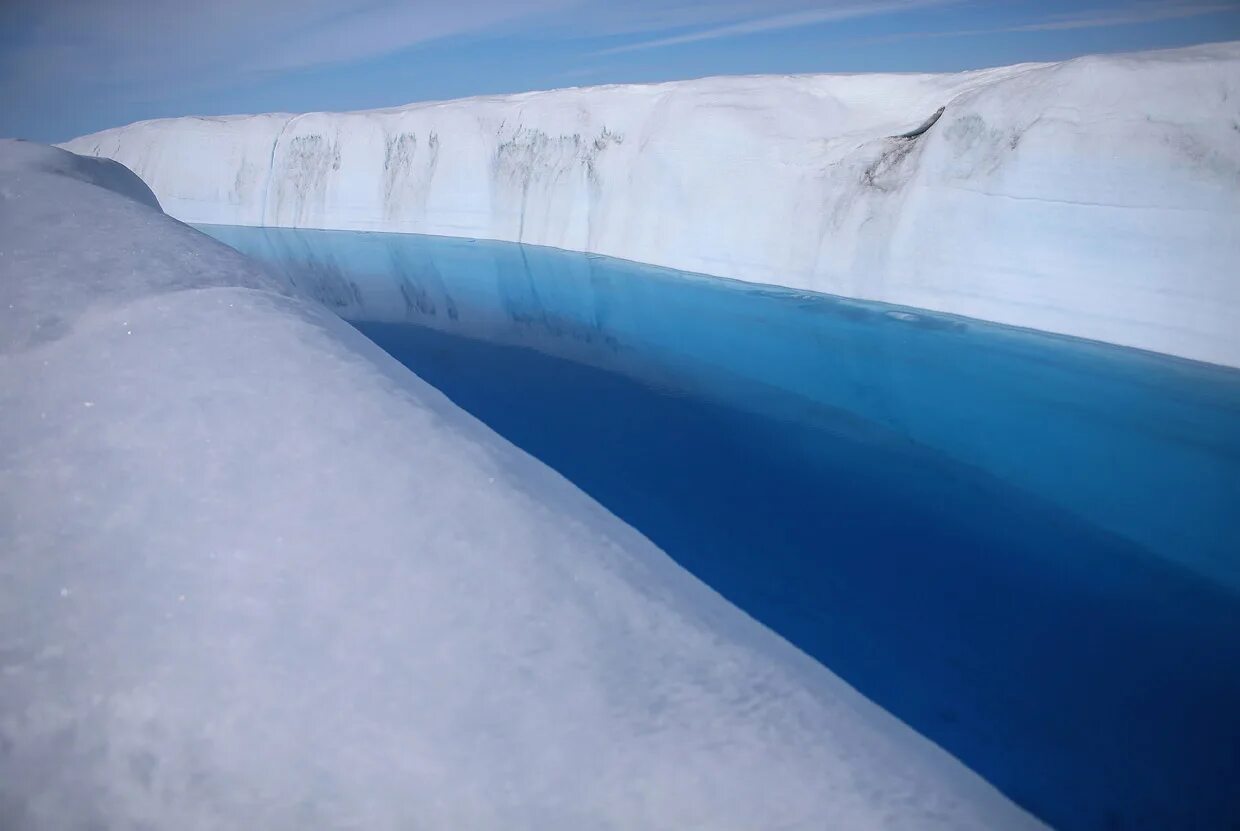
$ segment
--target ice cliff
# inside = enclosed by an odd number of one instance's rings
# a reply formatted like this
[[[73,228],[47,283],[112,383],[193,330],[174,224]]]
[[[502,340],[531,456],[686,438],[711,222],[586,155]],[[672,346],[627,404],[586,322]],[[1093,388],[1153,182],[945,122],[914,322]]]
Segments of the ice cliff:
[[[726,602],[562,478],[489,431],[317,303],[298,296],[236,252],[163,215],[148,189],[119,165],[24,143],[0,141],[0,824],[6,829],[155,828],[686,829],[980,829],[1041,827],[968,770]]]
[[[1240,366],[1240,48],[1240,42],[944,75],[874,75],[717,78],[643,86],[611,86],[430,103],[358,113],[185,118],[140,123],[72,140],[69,149],[120,160],[146,180],[171,215],[193,222],[415,232],[539,243],[724,276],[926,308]]]

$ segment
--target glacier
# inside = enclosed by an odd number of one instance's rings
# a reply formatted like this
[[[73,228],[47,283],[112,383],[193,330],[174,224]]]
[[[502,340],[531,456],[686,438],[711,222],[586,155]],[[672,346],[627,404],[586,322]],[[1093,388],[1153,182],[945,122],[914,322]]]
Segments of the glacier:
[[[729,604],[557,474],[492,433],[320,305],[239,254],[163,214],[151,192],[119,164],[25,143],[0,141],[0,813],[7,829],[160,828],[729,829],[1014,829],[1043,827],[972,772]]]
[[[428,103],[364,112],[180,118],[137,123],[68,141],[71,151],[117,159],[141,176],[173,217],[199,223],[393,231],[517,241],[598,253],[689,271],[927,309],[1120,344],[1228,366],[1240,366],[1240,93],[1240,42],[1172,50],[1085,58],[951,74],[730,77],[647,85],[606,86]]]

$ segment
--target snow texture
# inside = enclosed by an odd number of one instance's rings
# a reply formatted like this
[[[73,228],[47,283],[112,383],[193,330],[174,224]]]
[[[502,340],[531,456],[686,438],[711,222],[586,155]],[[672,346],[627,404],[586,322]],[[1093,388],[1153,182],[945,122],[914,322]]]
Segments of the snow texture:
[[[574,829],[1012,829],[1041,827],[975,775],[727,603],[549,469],[495,436],[322,307],[295,294],[235,252],[160,213],[149,191],[118,165],[83,160],[61,150],[4,141],[0,146],[0,817],[6,829],[161,828]]]
[[[72,140],[68,149],[120,160],[146,181],[171,215],[192,222],[413,232],[527,242],[600,253],[692,271],[930,309],[1240,366],[1240,43],[1228,44],[941,75],[730,77],[642,86],[611,86],[420,104],[367,112],[173,119],[140,123]]]

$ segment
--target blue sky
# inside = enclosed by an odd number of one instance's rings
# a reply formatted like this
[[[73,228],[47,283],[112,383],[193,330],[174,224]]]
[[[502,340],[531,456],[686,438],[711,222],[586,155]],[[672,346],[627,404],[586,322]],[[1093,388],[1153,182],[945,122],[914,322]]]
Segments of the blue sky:
[[[300,0],[3,0],[0,4],[0,134],[50,142],[144,118],[193,114],[355,109],[471,95],[617,82],[645,82],[719,74],[878,71],[941,71],[1067,57],[1093,52],[1124,51],[1240,39],[1240,0],[843,0]]]

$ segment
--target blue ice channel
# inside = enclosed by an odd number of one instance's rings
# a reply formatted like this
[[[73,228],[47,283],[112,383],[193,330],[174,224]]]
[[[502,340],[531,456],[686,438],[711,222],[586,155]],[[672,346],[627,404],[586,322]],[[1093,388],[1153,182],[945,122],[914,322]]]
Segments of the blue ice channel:
[[[1117,347],[896,307],[748,284],[549,248],[411,235],[203,226],[202,230],[277,269],[479,419],[571,480],[726,597],[974,769],[1020,804],[1060,829],[1227,829],[1240,827],[1240,372]]]

